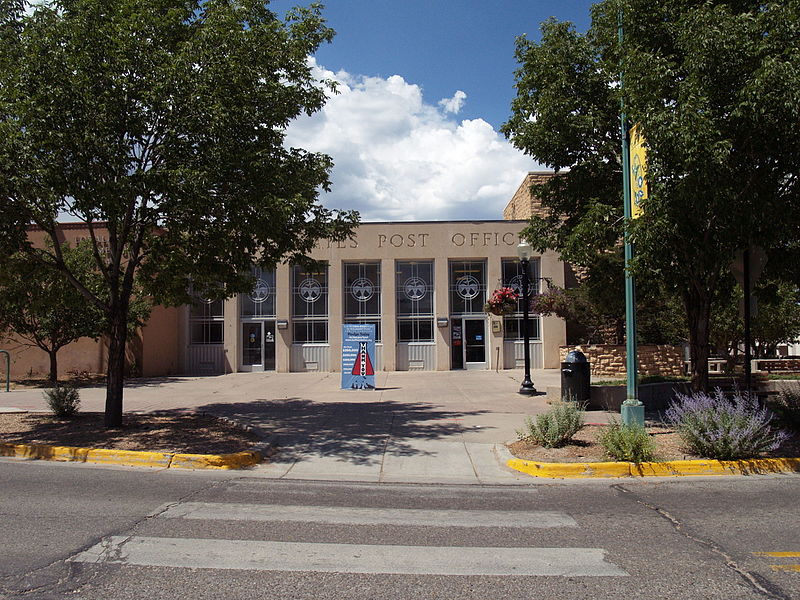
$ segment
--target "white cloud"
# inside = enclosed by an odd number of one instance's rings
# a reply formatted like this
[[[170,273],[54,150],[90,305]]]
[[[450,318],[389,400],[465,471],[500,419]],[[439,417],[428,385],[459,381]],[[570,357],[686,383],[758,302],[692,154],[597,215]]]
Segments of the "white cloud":
[[[335,73],[316,66],[317,76],[339,81],[339,94],[332,96],[321,112],[294,121],[287,133],[287,144],[333,156],[332,192],[323,196],[323,203],[329,207],[359,210],[364,221],[475,219],[502,219],[502,210],[527,172],[539,166],[515,149],[483,119],[457,121],[448,113],[457,112],[467,95],[460,91],[443,101],[444,113],[424,101],[421,88],[396,75],[386,78],[355,76],[343,71]]]
[[[450,113],[457,114],[463,106],[467,97],[466,93],[460,90],[457,90],[452,98],[445,98],[440,100],[438,104],[441,106],[446,113]]]

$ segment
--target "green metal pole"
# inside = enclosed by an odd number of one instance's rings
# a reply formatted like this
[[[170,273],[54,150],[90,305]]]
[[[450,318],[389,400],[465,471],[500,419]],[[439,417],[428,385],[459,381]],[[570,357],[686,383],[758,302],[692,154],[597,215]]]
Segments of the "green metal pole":
[[[624,236],[626,313],[626,358],[627,388],[626,399],[621,407],[621,419],[624,424],[633,424],[644,425],[644,406],[638,399],[637,379],[638,369],[636,329],[635,281],[630,270],[630,264],[633,258],[634,252],[633,246],[630,242],[627,226],[631,218],[631,202],[629,136],[629,131],[623,98],[621,98],[621,125],[624,213],[626,228]],[[618,12],[618,39],[621,53],[623,41],[623,10]],[[620,71],[620,90],[622,91],[624,83],[624,69]]]

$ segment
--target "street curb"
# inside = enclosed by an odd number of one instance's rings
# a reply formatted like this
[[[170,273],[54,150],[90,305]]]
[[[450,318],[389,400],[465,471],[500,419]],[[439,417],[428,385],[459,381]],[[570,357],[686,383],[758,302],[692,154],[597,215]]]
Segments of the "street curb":
[[[191,469],[242,469],[259,463],[262,459],[261,452],[249,451],[229,454],[215,455],[153,452],[87,448],[36,444],[0,444],[0,456],[40,460],[62,461],[92,463],[125,466]]]
[[[507,467],[535,477],[564,479],[571,478],[660,477],[697,476],[740,475],[787,473],[800,473],[800,458],[754,459],[731,461],[705,460],[685,460],[665,462],[650,462],[640,463],[616,462],[572,463],[554,463],[530,461],[515,458],[507,461]]]

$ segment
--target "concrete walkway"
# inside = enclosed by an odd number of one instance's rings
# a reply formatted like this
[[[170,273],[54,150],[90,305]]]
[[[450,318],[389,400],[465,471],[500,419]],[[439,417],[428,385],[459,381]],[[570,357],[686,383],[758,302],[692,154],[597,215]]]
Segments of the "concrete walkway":
[[[538,414],[549,409],[544,395],[525,397],[517,393],[522,371],[381,372],[376,377],[376,391],[340,390],[338,373],[240,373],[206,378],[170,378],[132,381],[125,387],[125,412],[146,412],[166,410],[196,410],[220,415],[249,426],[277,442],[281,451],[268,462],[249,471],[254,475],[274,478],[394,482],[501,483],[532,483],[530,478],[504,466],[510,456],[504,442],[513,441],[526,416]],[[0,394],[0,406],[35,411],[48,411],[41,390],[21,390]],[[84,388],[81,393],[82,411],[103,411],[105,388]],[[532,371],[533,382],[540,391],[559,384],[559,370]],[[587,422],[607,422],[612,415],[601,411],[589,412]]]

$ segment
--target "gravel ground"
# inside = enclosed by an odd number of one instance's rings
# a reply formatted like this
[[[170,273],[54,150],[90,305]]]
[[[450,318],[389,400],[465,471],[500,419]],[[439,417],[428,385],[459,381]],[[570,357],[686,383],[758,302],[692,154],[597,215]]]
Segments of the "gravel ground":
[[[205,454],[222,454],[249,450],[258,440],[255,435],[210,415],[192,414],[152,415],[148,414],[125,414],[122,428],[105,430],[102,413],[79,413],[71,419],[60,419],[48,414],[27,414],[0,414],[0,443],[33,443],[81,447]]]
[[[529,441],[522,440],[508,444],[508,448],[514,456],[522,459],[549,462],[599,462],[612,460],[605,453],[602,447],[596,440],[603,426],[595,425],[587,425],[573,437],[573,443],[560,448],[545,448]],[[648,431],[656,440],[656,459],[660,461],[677,460],[689,460],[702,458],[685,451],[680,436],[670,428],[658,425],[647,426]],[[796,433],[777,450],[769,454],[763,454],[761,458],[776,457],[800,457],[800,439]]]

